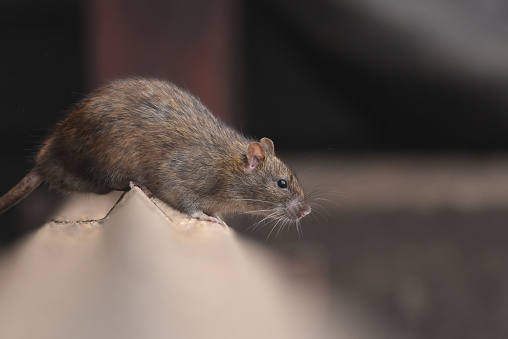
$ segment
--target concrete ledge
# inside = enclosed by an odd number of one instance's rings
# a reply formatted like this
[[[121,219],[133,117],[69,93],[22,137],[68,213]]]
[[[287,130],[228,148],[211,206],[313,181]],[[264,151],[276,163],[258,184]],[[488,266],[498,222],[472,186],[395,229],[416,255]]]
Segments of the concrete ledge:
[[[103,217],[118,198],[118,194],[101,197],[79,197],[73,200],[54,217],[58,221],[49,222],[0,259],[0,338],[318,338],[330,333],[325,320],[328,312],[322,288],[303,287],[286,277],[273,254],[237,236],[233,230],[227,231],[219,225],[201,221],[190,220],[160,203],[151,201],[136,187],[126,194],[104,221],[98,222],[85,221]]]

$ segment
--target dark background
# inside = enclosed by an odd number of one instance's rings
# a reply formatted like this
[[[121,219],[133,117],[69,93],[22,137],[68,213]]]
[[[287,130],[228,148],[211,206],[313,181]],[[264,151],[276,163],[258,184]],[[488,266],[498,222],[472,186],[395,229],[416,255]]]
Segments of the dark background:
[[[508,102],[506,93],[508,74],[508,6],[501,1],[408,3],[403,1],[260,0],[92,1],[53,0],[49,1],[19,0],[0,3],[0,79],[2,106],[0,117],[0,192],[7,192],[32,166],[31,159],[53,124],[82,96],[108,79],[133,75],[146,75],[167,78],[192,91],[208,105],[212,111],[250,136],[273,138],[277,152],[307,155],[325,150],[330,157],[382,157],[387,154],[464,154],[478,161],[492,154],[503,154],[508,148]],[[466,213],[446,209],[423,215],[401,208],[388,211],[332,212],[331,227],[309,230],[305,239],[328,250],[334,282],[412,336],[424,338],[505,338],[507,311],[504,266],[508,257],[505,248],[507,211],[498,208]],[[7,246],[27,231],[38,227],[59,202],[59,196],[40,189],[18,206],[0,216],[0,243]],[[397,295],[416,284],[425,290],[427,306],[415,315],[397,303]],[[368,283],[372,269],[387,277],[382,284]],[[292,235],[286,241],[301,242]],[[255,236],[264,241],[266,232]]]
[[[112,78],[136,74],[177,78],[172,80],[187,88],[202,92],[206,103],[248,134],[277,136],[277,146],[287,148],[332,148],[340,152],[424,151],[463,150],[481,152],[507,149],[508,141],[505,131],[508,119],[505,91],[508,68],[506,34],[507,26],[493,0],[481,10],[466,2],[462,7],[438,6],[421,22],[413,22],[409,9],[404,22],[404,10],[395,11],[396,0],[387,1],[384,10],[366,7],[369,1],[352,2],[346,1],[242,1],[241,5],[228,1],[189,1],[187,6],[171,0],[168,6],[154,0],[144,5],[127,5],[121,1],[112,1],[110,8],[95,1],[25,1],[3,1],[0,28],[2,39],[1,67],[3,108],[0,117],[0,138],[3,154],[30,155],[56,120],[74,103],[91,89]],[[205,45],[209,41],[216,44],[203,51],[227,50],[229,65],[215,66],[221,62],[212,59],[207,67],[214,70],[193,76],[191,71],[177,71],[176,57],[168,58],[167,66],[144,66],[154,59],[140,60],[137,54],[152,54],[147,45],[158,47],[165,54],[200,55],[199,44]],[[140,32],[138,37],[126,32],[126,42],[110,47],[129,51],[110,61],[115,55],[100,44],[116,24]],[[209,8],[223,9],[233,34],[216,29],[213,34],[204,34],[219,13]],[[138,48],[128,43],[154,36],[168,36],[163,26],[182,29],[167,39],[159,38]],[[224,87],[219,99],[206,99],[213,86]],[[210,79],[221,66],[228,75]],[[185,38],[198,40],[197,47],[190,47]],[[183,15],[187,17],[172,25],[166,22]],[[194,21],[207,16],[212,17],[198,25]],[[123,26],[119,16],[133,20]],[[176,45],[176,51],[165,51],[170,43]],[[187,62],[183,67],[193,68],[197,63]],[[134,12],[140,8],[147,8],[144,13]],[[447,34],[447,29],[455,34],[451,39]],[[442,26],[443,32],[433,32]],[[156,15],[159,9],[167,12]],[[194,50],[185,54],[185,48]]]

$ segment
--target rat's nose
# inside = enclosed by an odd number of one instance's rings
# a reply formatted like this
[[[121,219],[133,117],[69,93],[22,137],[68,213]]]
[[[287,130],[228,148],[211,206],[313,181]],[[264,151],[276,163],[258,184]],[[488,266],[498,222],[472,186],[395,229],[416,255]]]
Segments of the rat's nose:
[[[295,219],[303,218],[311,212],[311,209],[307,202],[301,202],[297,199],[293,199],[295,200],[290,201],[286,207],[287,214],[290,218]]]
[[[309,205],[304,205],[303,207],[302,205],[302,210],[300,212],[300,218],[302,218],[309,214],[311,211],[311,209]]]

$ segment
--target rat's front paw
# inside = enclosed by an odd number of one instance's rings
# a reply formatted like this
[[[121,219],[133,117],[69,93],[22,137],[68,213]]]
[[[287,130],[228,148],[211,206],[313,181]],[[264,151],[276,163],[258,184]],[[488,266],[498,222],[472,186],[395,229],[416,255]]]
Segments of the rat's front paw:
[[[227,230],[228,228],[227,224],[218,217],[216,217],[210,216],[200,211],[192,214],[191,217],[200,220],[208,221],[212,222],[217,223],[226,228]]]

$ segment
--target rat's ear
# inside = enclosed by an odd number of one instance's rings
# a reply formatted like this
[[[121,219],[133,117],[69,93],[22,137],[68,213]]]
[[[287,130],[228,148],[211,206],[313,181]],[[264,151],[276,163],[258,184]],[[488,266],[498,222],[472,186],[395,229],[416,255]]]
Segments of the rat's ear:
[[[259,142],[251,142],[248,147],[246,155],[247,157],[246,171],[252,172],[264,159],[265,157],[265,152],[262,146]]]
[[[274,155],[274,145],[271,139],[265,137],[261,139],[260,142],[268,151],[271,155]]]

